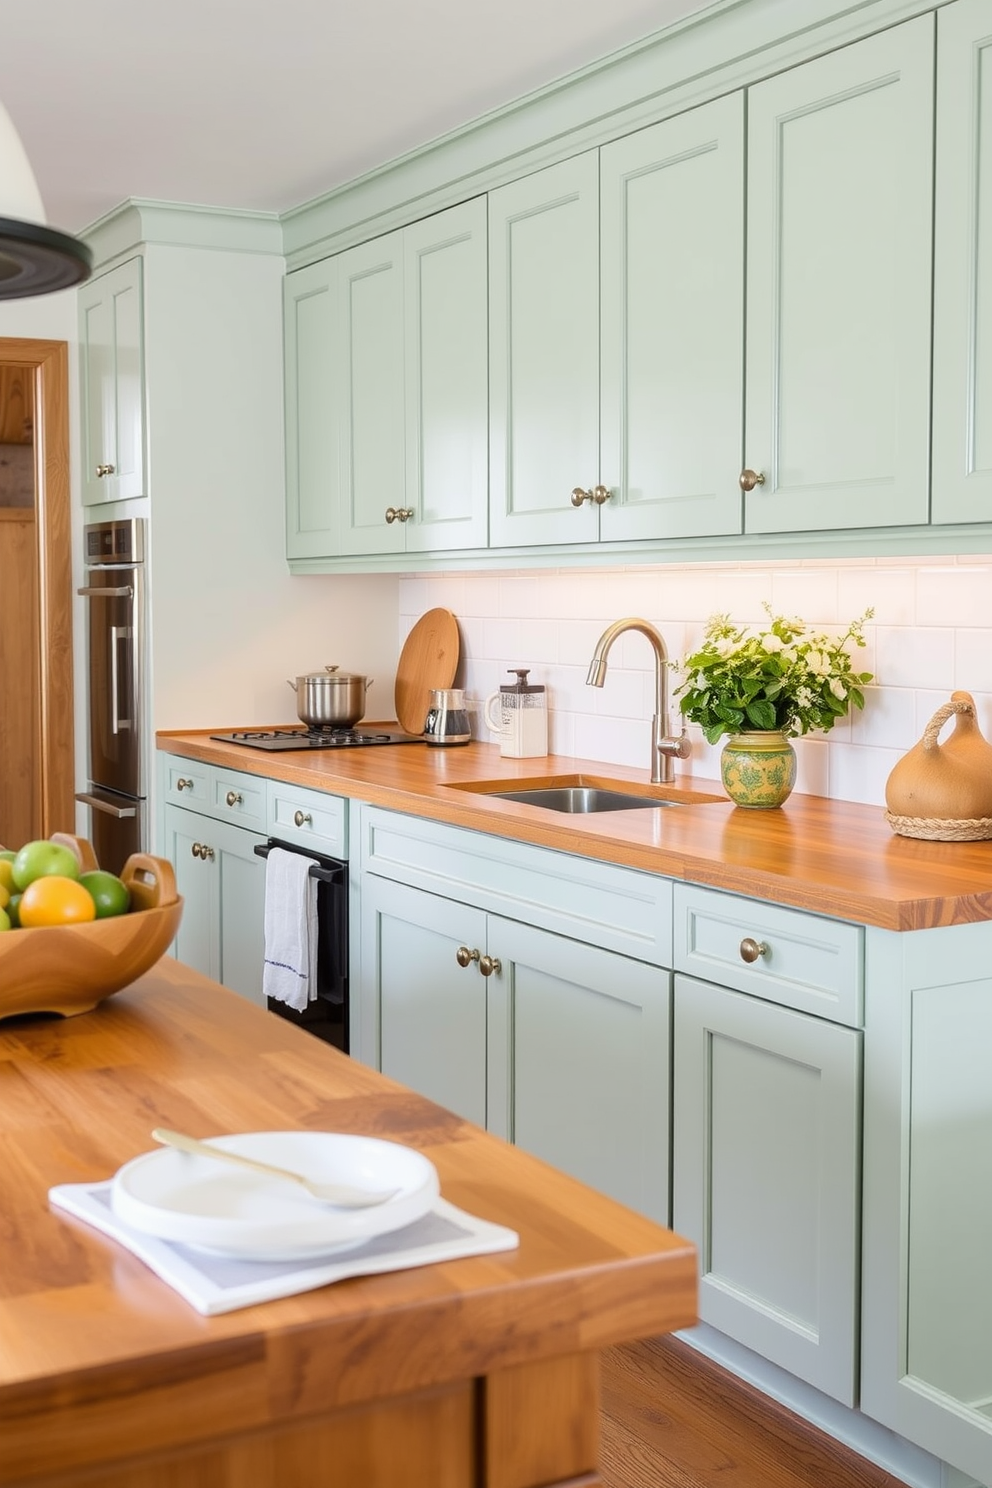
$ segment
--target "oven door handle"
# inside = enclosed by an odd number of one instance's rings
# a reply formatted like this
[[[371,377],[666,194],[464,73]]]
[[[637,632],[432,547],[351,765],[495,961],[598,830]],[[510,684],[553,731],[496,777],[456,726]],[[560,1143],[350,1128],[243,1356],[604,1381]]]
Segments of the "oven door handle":
[[[119,645],[121,641],[131,641],[133,629],[129,626],[111,626],[109,631],[110,641],[110,668],[111,674],[110,687],[112,715],[111,720],[111,734],[116,735],[131,728],[131,719],[120,717],[119,704],[120,682],[118,660]]]
[[[332,868],[324,868],[316,858],[309,867],[309,876],[315,880],[330,884],[341,883],[346,865],[342,864]],[[285,847],[286,851],[297,851],[291,847],[271,840],[265,844],[255,845],[253,850],[256,855],[264,859],[268,857],[270,850],[277,846]],[[299,855],[309,857],[309,854],[301,850]]]
[[[137,815],[137,807],[117,807],[89,793],[76,793],[75,800],[113,817],[117,819],[132,818]]]
[[[76,590],[79,596],[89,597],[134,598],[134,590],[132,586],[122,586],[118,587],[82,587]]]

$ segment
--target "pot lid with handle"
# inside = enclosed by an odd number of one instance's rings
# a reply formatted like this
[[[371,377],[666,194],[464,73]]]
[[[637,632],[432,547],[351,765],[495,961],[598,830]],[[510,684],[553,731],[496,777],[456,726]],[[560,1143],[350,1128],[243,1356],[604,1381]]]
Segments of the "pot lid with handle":
[[[319,683],[332,687],[338,684],[346,686],[354,683],[364,686],[366,690],[370,687],[374,679],[367,677],[363,674],[356,674],[340,671],[338,664],[326,664],[323,671],[316,671],[300,675],[294,680],[288,679],[289,685],[295,689],[301,684]]]

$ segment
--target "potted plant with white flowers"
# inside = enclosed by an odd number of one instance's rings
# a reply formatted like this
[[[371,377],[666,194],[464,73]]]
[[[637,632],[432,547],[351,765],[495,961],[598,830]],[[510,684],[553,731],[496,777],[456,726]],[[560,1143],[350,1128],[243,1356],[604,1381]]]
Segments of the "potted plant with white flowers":
[[[725,789],[736,804],[752,807],[780,806],[794,787],[797,761],[790,739],[815,730],[826,732],[852,708],[864,708],[863,687],[872,680],[872,673],[855,670],[851,649],[865,646],[863,627],[874,612],[870,607],[839,636],[811,632],[802,620],[774,614],[766,603],[768,622],[764,628],[739,627],[725,614],[714,615],[707,621],[701,646],[675,664],[683,679],[677,691],[680,711],[686,719],[699,724],[709,744],[727,735],[721,757],[721,775]]]

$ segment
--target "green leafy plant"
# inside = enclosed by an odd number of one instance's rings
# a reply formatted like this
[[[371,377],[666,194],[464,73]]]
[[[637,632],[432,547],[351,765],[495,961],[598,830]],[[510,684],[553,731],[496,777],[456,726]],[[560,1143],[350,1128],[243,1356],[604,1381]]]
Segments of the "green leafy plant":
[[[869,607],[839,638],[809,631],[803,621],[773,614],[767,603],[768,628],[750,630],[734,625],[726,614],[712,615],[705,628],[702,647],[673,665],[684,676],[677,693],[682,716],[700,725],[708,742],[714,745],[722,735],[750,731],[780,730],[793,737],[816,729],[827,731],[851,708],[864,708],[863,686],[872,680],[872,673],[856,671],[850,655],[851,647],[864,647],[863,625],[875,612]]]

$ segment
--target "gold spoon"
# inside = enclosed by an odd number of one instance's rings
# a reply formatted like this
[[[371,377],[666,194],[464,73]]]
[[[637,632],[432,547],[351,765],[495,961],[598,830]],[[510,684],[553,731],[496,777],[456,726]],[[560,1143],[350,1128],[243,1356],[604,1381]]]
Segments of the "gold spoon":
[[[372,1207],[383,1203],[394,1197],[399,1190],[373,1191],[342,1185],[315,1182],[296,1172],[266,1163],[165,1128],[154,1128],[151,1134],[156,1141],[184,1152],[238,1165],[275,1177],[293,1181],[299,1184],[314,1198],[342,1208],[355,1208]]]

